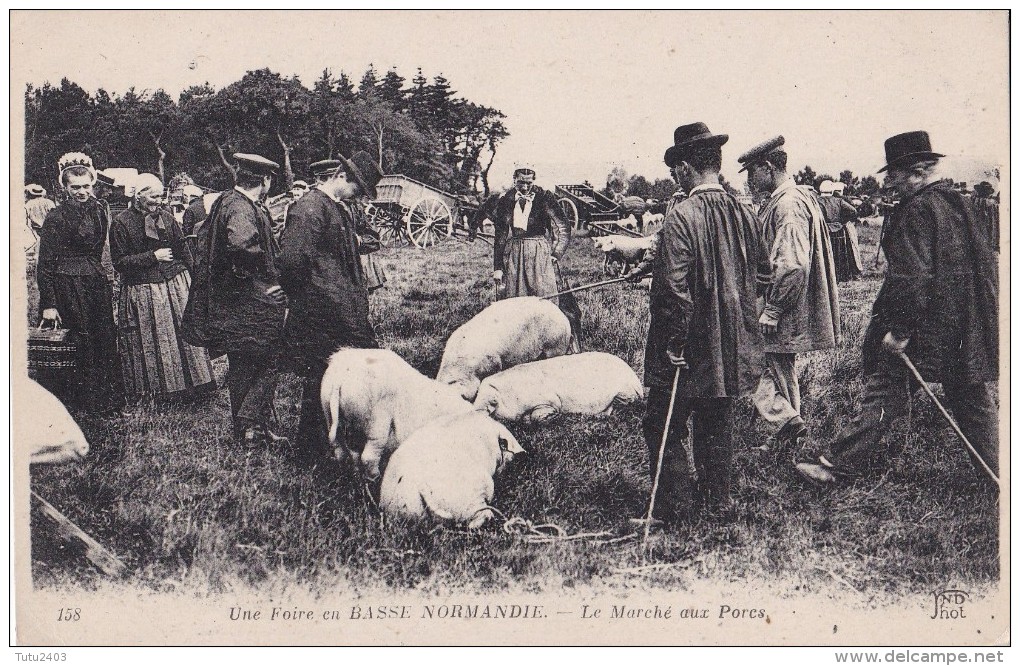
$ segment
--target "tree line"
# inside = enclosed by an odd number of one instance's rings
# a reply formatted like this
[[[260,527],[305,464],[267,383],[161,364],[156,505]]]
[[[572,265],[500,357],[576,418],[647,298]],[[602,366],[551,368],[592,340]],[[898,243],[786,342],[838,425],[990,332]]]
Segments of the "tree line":
[[[409,84],[393,67],[382,75],[371,64],[357,84],[343,71],[336,75],[326,68],[309,89],[297,76],[286,77],[267,68],[247,72],[241,79],[217,90],[208,83],[183,90],[176,100],[163,89],[110,93],[100,88],[93,95],[65,77],[60,84],[26,88],[26,181],[57,187],[56,161],[67,151],[83,151],[90,155],[98,168],[125,167],[158,174],[164,182],[183,171],[205,188],[222,189],[232,185],[229,157],[233,152],[257,153],[281,163],[284,172],[275,190],[289,189],[296,177],[303,177],[310,163],[366,150],[378,160],[385,173],[400,173],[455,193],[490,193],[488,175],[500,144],[509,134],[502,111],[460,97],[442,73],[429,80],[419,68]]]

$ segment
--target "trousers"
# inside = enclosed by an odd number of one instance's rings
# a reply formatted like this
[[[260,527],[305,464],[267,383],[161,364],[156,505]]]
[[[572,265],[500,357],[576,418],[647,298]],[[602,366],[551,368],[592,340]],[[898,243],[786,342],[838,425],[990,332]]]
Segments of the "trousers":
[[[835,467],[851,473],[859,471],[876,456],[882,455],[881,440],[897,418],[907,413],[912,396],[920,387],[914,378],[895,373],[877,371],[867,375],[861,410],[851,423],[841,431],[825,456]],[[962,431],[989,467],[998,477],[998,412],[987,383],[965,383],[949,382],[943,384],[946,408],[951,411]],[[973,459],[976,468],[981,464]]]
[[[781,353],[765,352],[766,368],[753,395],[753,401],[758,411],[765,420],[779,429],[783,429],[790,424],[799,424],[804,423],[799,410],[801,405],[799,381],[796,370],[797,355],[793,353]]]
[[[327,360],[316,360],[309,365],[304,379],[300,415],[297,438],[298,449],[299,455],[309,460],[313,460],[325,457],[333,457],[328,445],[328,431],[320,397],[322,380],[327,368]]]
[[[678,392],[664,451],[661,476],[655,499],[654,517],[669,521],[691,517],[700,507],[721,508],[729,503],[731,483],[730,476],[733,451],[733,398],[693,398],[681,396]],[[650,473],[654,479],[670,398],[670,388],[653,386],[649,390],[646,412],[643,422],[643,432],[649,452]],[[689,434],[688,421],[693,415],[693,470],[684,445]]]
[[[229,365],[226,381],[230,398],[232,418],[235,430],[241,430],[255,424],[268,426],[275,422],[275,411],[274,400],[277,381],[277,352],[256,351],[252,352],[231,351],[227,353]]]

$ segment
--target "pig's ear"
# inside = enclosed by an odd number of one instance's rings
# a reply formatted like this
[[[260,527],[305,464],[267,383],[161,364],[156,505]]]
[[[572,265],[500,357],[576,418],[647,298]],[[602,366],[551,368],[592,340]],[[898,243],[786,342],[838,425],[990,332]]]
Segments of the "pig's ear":
[[[499,441],[500,449],[509,453],[516,455],[526,452],[520,445],[515,436],[504,426],[500,425],[499,430]]]

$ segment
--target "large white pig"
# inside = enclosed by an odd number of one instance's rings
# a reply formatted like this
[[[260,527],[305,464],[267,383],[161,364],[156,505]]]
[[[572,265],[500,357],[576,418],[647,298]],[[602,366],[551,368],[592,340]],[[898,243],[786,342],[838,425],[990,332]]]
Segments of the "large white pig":
[[[416,431],[392,456],[386,469],[380,491],[380,507],[386,514],[419,520],[430,518],[438,522],[466,525],[472,529],[480,527],[492,517],[491,505],[495,492],[494,478],[515,455],[524,452],[514,436],[502,425],[480,412],[437,419]]]
[[[82,431],[61,401],[55,396],[36,382],[26,377],[18,382],[14,399],[15,411],[14,441],[17,446],[29,452],[29,464],[75,462],[84,458],[89,450],[89,445]]]
[[[519,297],[496,301],[453,332],[446,345],[436,381],[454,386],[466,400],[473,400],[482,379],[510,367],[542,358],[551,358],[567,353],[571,336],[570,323],[565,314],[551,300],[534,297]]]
[[[542,422],[558,414],[611,414],[614,405],[635,402],[643,398],[642,385],[636,374],[625,361],[613,355],[600,352],[588,352],[523,364],[491,376],[482,381],[475,402],[475,407],[503,420],[530,422]]]
[[[330,441],[338,458],[348,454],[359,464],[367,479],[376,481],[381,475],[383,459],[399,447],[415,431],[427,422],[443,416],[473,411],[472,405],[461,397],[457,390],[422,375],[391,350],[379,349],[342,349],[331,356],[322,383],[320,397],[328,428]],[[337,444],[338,431],[344,426],[343,449]]]

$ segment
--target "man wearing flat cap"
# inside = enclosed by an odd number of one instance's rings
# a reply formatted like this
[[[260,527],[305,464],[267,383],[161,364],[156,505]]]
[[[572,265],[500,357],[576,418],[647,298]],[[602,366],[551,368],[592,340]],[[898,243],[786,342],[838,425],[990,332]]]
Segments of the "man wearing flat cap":
[[[864,394],[860,413],[817,460],[796,465],[804,477],[819,484],[834,484],[841,476],[861,473],[875,457],[882,458],[881,440],[896,418],[907,413],[912,394],[919,388],[900,355],[905,352],[926,381],[942,383],[947,406],[953,413],[961,429],[986,464],[998,474],[998,412],[988,384],[998,379],[998,285],[997,262],[987,234],[963,195],[936,175],[937,162],[943,155],[933,152],[927,132],[913,131],[886,140],[885,188],[898,194],[901,202],[891,211],[881,244],[889,266],[875,302],[863,345]]]
[[[362,195],[377,198],[375,187],[384,174],[368,153],[361,151],[350,159],[324,160],[309,165],[316,185],[288,208],[286,227],[281,240],[280,281],[289,298],[290,310],[284,334],[286,355],[296,373],[305,377],[297,444],[298,453],[309,461],[329,455],[327,430],[320,399],[321,382],[331,354],[341,347],[374,348],[378,346],[369,318],[368,288],[359,255],[357,219],[351,206]]]
[[[222,194],[213,205],[208,218],[202,226],[196,245],[203,259],[199,265],[183,320],[184,337],[193,345],[207,347],[215,355],[226,353],[229,363],[227,379],[235,437],[248,446],[285,440],[273,433],[275,422],[274,398],[277,378],[277,364],[286,309],[286,298],[278,280],[278,246],[273,236],[269,213],[262,202],[280,165],[261,156],[238,153],[233,156],[236,163],[234,188]]]
[[[759,322],[765,343],[766,367],[753,397],[756,407],[765,420],[777,428],[776,443],[779,448],[800,447],[808,434],[800,409],[800,390],[796,367],[797,354],[834,348],[840,338],[839,303],[833,256],[824,216],[811,185],[798,186],[787,173],[787,156],[782,135],[755,146],[740,157],[751,191],[767,196],[759,212],[764,242],[769,254],[769,270],[762,283],[764,310],[760,313]]]
[[[654,478],[675,377],[679,371],[670,429],[663,454],[662,467],[653,518],[670,522],[688,520],[700,511],[728,513],[733,444],[733,405],[735,398],[751,392],[761,368],[761,334],[757,323],[756,276],[765,258],[754,212],[724,190],[720,183],[721,147],[729,136],[712,134],[704,123],[694,123],[676,128],[669,158],[677,183],[691,195],[666,215],[652,266],[653,279],[650,295],[650,323],[645,354],[645,385],[649,388],[643,431],[649,451],[650,470]],[[692,416],[694,470],[690,470],[684,446]]]

